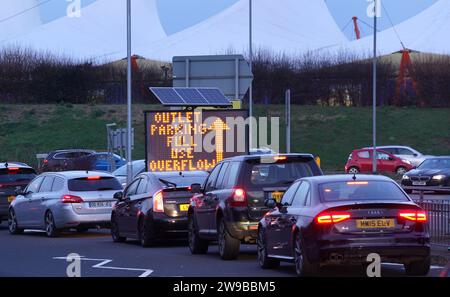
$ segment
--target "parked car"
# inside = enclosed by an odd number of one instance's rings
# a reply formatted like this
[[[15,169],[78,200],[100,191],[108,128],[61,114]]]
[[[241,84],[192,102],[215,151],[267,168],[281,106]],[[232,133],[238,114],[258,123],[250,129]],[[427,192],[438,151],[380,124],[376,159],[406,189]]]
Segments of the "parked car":
[[[50,152],[44,160],[42,166],[41,171],[44,172],[72,171],[73,170],[92,170],[92,156],[96,152],[91,150],[77,149],[70,149],[68,150],[59,150]]]
[[[401,175],[414,168],[411,162],[402,159],[382,150],[377,150],[377,171],[383,173],[395,173]],[[364,173],[368,173],[372,172],[373,168],[372,163],[373,149],[358,149],[360,150],[355,150],[351,153],[345,166],[345,171],[351,174]]]
[[[26,164],[17,162],[6,162],[4,163],[0,163],[0,223],[8,219],[8,210],[10,203],[16,198],[15,192],[17,189],[21,189],[27,186],[27,185],[36,175],[36,171],[31,167]]]
[[[303,178],[295,182],[283,196],[281,204],[271,200],[267,202],[269,207],[278,206],[262,218],[258,227],[258,263],[263,268],[275,268],[283,261],[294,262],[297,275],[301,276],[318,274],[321,266],[331,265],[366,264],[368,253],[378,253],[383,261],[403,264],[408,275],[426,275],[430,268],[430,238],[427,214],[407,196],[396,182],[384,176],[360,175],[355,178],[348,175],[335,175]]]
[[[258,221],[270,210],[265,205],[265,199],[280,199],[290,184],[300,177],[322,175],[322,172],[315,161],[313,156],[309,154],[286,154],[284,155],[257,155],[239,156],[223,160],[217,164],[202,187],[198,184],[192,184],[192,191],[196,194],[192,199],[188,214],[189,234],[189,247],[192,254],[206,253],[211,242],[218,241],[220,257],[225,260],[235,259],[238,255],[241,243],[256,243]]]
[[[402,159],[411,162],[411,164],[415,167],[419,166],[424,160],[434,156],[426,155],[425,155],[414,149],[408,146],[390,145],[388,146],[379,146],[376,148],[385,151]],[[370,149],[370,147],[366,147],[366,149]]]
[[[98,152],[96,153],[95,153],[91,156],[92,160],[91,159],[92,165],[91,170],[102,171],[110,172],[114,171],[119,168],[126,164],[126,160],[120,156],[116,154],[110,154],[107,152]],[[111,156],[114,163],[114,170],[110,160]]]
[[[91,171],[68,171],[55,173],[45,173],[38,176],[22,191],[18,191],[16,199],[11,204],[9,210],[9,230],[11,234],[20,234],[25,229],[40,229],[45,230],[48,237],[57,237],[61,230],[76,228],[80,233],[90,228],[109,226],[115,193],[122,190],[121,185],[114,176],[108,173]]]
[[[151,246],[159,239],[169,237],[185,237],[187,233],[187,215],[190,199],[192,195],[190,188],[191,183],[203,183],[209,173],[202,171],[193,171],[189,172],[146,172],[138,175],[123,192],[120,192],[115,195],[117,202],[114,207],[111,218],[111,231],[113,242],[123,242],[128,238],[138,239],[143,247]]]
[[[450,192],[450,156],[444,156],[440,157],[435,157],[427,159],[415,169],[408,172],[403,176],[401,184],[405,191],[410,194],[413,190],[436,191],[443,191]]]
[[[126,187],[127,183],[127,166],[126,164],[115,170],[112,174],[117,178],[123,187],[124,188]],[[145,172],[146,167],[145,160],[137,160],[132,162],[132,178],[134,179],[138,175],[144,172]]]

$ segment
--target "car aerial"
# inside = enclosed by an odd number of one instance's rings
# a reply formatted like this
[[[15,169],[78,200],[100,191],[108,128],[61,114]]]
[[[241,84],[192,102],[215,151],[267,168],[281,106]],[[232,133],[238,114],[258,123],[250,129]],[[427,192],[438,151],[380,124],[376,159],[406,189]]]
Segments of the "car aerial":
[[[390,145],[386,146],[379,146],[376,148],[385,151],[402,159],[411,162],[412,165],[416,167],[420,165],[424,160],[434,156],[426,155],[425,155],[414,149],[408,146],[393,145]],[[370,147],[366,147],[365,149],[370,149]]]
[[[120,192],[115,195],[117,202],[114,207],[111,217],[111,234],[114,242],[123,242],[128,238],[138,239],[143,247],[151,246],[159,239],[163,238],[178,237],[186,238],[187,232],[187,215],[190,199],[192,195],[190,188],[191,183],[203,183],[208,175],[206,171],[191,171],[187,172],[146,172],[138,175],[126,188],[123,192]]]
[[[96,153],[95,153],[91,156],[92,160],[92,170],[101,171],[112,172],[126,164],[126,160],[120,156],[116,154],[111,154],[107,152],[98,152]]]
[[[26,164],[18,162],[6,162],[4,163],[0,163],[0,223],[8,219],[8,211],[10,203],[16,198],[15,190],[24,188],[36,175],[36,171],[31,167]]]
[[[119,180],[124,189],[126,187],[127,183],[127,165],[123,165],[111,173]],[[146,168],[145,160],[137,160],[132,162],[132,178],[134,179],[137,175],[142,173],[145,172]]]
[[[377,149],[377,171],[383,173],[395,173],[399,175],[402,175],[413,168],[413,165],[408,161],[395,156],[385,151]],[[345,166],[345,171],[351,174],[364,173],[368,173],[372,172],[372,163],[373,149],[359,149],[355,150],[351,153]]]
[[[189,247],[192,254],[206,253],[211,242],[218,241],[220,257],[225,260],[232,260],[238,256],[241,243],[255,243],[257,236],[257,228],[259,220],[264,216],[269,209],[265,205],[265,200],[270,198],[279,199],[293,181],[301,177],[308,176],[323,175],[311,154],[278,154],[276,155],[256,155],[240,156],[224,159],[215,166],[202,187],[198,184],[190,186],[195,194],[192,199],[188,214],[189,234]]]
[[[58,150],[50,152],[44,160],[41,168],[41,172],[56,172],[60,171],[81,170],[92,170],[92,156],[96,152],[92,150],[78,149],[69,149],[67,150]]]
[[[427,159],[415,169],[412,170],[403,175],[401,183],[402,186],[405,191],[410,194],[413,190],[426,191],[443,191],[450,192],[450,156],[443,156],[441,157],[435,157]]]
[[[80,232],[85,232],[88,228],[109,226],[111,214],[115,193],[122,190],[121,185],[113,175],[104,172],[86,171],[65,171],[67,172],[47,173],[41,174],[31,181],[23,191],[18,191],[18,195],[9,208],[9,230],[11,234],[20,234],[26,229],[38,229],[45,230],[48,237],[57,237],[62,229],[76,229]]]
[[[261,220],[258,229],[258,263],[263,268],[276,268],[282,260],[294,262],[296,274],[300,276],[318,274],[321,266],[332,265],[367,265],[367,256],[372,253],[378,254],[383,262],[404,264],[407,274],[414,275],[426,275],[430,267],[430,235],[428,229],[426,212],[413,202],[395,181],[383,176],[369,175],[332,175],[328,176],[302,178],[294,183],[283,196],[281,204],[269,199],[268,207],[277,206]]]

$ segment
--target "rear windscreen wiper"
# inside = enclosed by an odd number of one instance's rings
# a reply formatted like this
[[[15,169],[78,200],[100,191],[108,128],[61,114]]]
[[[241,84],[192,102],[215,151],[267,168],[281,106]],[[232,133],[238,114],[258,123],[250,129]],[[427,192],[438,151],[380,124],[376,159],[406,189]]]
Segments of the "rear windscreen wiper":
[[[177,184],[174,183],[163,179],[161,178],[159,178],[159,182],[160,181],[166,185],[167,186],[177,188]]]

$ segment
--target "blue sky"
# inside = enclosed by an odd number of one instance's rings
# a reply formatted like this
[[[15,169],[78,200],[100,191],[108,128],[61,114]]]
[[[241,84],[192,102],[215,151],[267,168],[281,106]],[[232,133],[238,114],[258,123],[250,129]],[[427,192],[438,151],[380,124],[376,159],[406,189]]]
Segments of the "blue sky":
[[[238,1],[239,0],[157,0],[162,23],[167,33],[172,34],[196,23],[220,11]],[[357,15],[363,22],[372,23],[372,20],[367,17],[366,12],[368,4],[367,0],[326,0],[328,6],[339,27],[343,29],[350,20],[352,16]],[[422,11],[438,0],[381,0],[393,23],[397,24]],[[65,0],[53,0],[41,6],[41,15],[44,22],[50,21],[64,15],[68,2]],[[391,23],[384,9],[379,24],[381,30],[390,27]],[[370,34],[371,28],[364,24],[361,24],[361,31],[364,36]],[[351,25],[348,25],[344,32],[350,39],[354,38]],[[97,1],[95,0],[81,0],[82,5],[85,6]],[[258,0],[253,0],[256,6]]]

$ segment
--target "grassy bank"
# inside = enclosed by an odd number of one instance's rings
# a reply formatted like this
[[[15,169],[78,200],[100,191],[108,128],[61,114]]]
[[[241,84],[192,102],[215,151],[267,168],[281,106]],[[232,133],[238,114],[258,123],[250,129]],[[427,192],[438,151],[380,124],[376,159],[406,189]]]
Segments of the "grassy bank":
[[[125,127],[126,105],[81,105],[59,104],[57,105],[0,105],[0,160],[17,160],[36,165],[35,155],[55,149],[66,148],[88,148],[106,150],[106,124],[113,122]],[[342,170],[350,151],[355,148],[370,145],[372,140],[372,121],[370,108],[323,107],[313,106],[292,106],[292,136],[291,143],[293,152],[310,152],[320,156],[325,170]],[[450,154],[450,109],[428,109],[383,107],[378,110],[378,144],[400,144],[409,145],[427,154]],[[133,111],[135,134],[135,144],[134,159],[144,158],[144,139],[143,110],[159,108],[151,105],[135,105]],[[284,106],[271,105],[273,106],[255,106],[255,113],[260,116],[279,116],[282,128],[280,140],[282,152],[285,148],[284,129]]]

